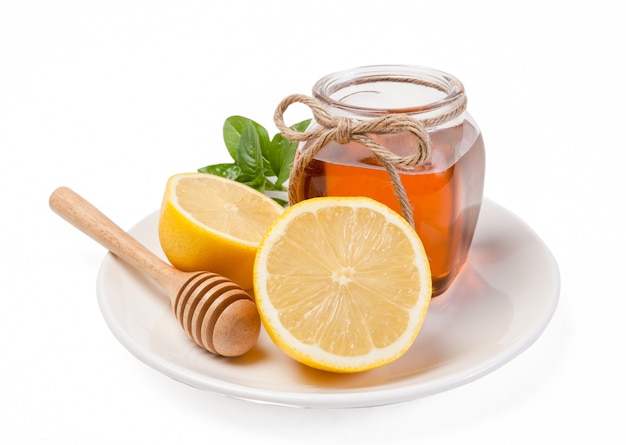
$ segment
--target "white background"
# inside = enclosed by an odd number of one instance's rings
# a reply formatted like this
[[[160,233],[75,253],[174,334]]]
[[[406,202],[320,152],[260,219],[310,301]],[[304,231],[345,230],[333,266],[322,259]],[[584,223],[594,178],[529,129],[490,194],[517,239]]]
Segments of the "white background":
[[[1,187],[0,442],[25,444],[244,443],[269,438],[275,443],[378,443],[483,444],[624,443],[625,383],[624,346],[625,184],[623,173],[625,80],[623,15],[611,0],[552,2],[318,0],[314,2],[266,1],[4,1],[0,2],[0,181]],[[96,303],[95,280],[105,250],[50,212],[47,196],[60,184],[74,188],[126,229],[159,207],[166,179],[172,174],[228,160],[221,136],[222,121],[233,113],[251,117],[275,132],[271,117],[278,100],[291,93],[308,93],[317,78],[340,69],[383,63],[420,64],[450,72],[465,82],[470,110],[484,133],[489,156],[485,195],[522,217],[548,244],[560,266],[562,286],[558,310],[542,337],[528,350],[492,374],[463,387],[415,401],[385,407],[350,410],[296,409],[234,400],[188,387],[158,373],[132,356],[109,332]]]

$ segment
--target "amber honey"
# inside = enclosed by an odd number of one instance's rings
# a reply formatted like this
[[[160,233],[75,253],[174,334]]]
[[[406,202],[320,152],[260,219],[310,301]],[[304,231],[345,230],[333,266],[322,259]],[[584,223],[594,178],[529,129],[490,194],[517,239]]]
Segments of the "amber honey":
[[[431,160],[426,166],[400,172],[402,182],[413,208],[414,225],[423,243],[430,262],[433,285],[433,295],[439,295],[447,289],[465,262],[477,221],[483,192],[485,153],[481,135],[468,121],[455,126],[430,133],[433,153]],[[366,148],[354,142],[346,145],[332,143],[323,148],[307,167],[296,188],[298,200],[321,196],[368,196],[385,204],[400,213],[400,206],[387,173]],[[384,146],[400,155],[413,148],[409,136],[396,135],[383,138]]]

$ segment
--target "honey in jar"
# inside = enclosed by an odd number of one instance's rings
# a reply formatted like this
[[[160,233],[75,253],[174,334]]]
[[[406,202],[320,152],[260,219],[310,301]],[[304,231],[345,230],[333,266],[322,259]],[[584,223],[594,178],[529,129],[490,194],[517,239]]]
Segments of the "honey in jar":
[[[419,166],[397,169],[412,210],[413,224],[424,245],[430,263],[434,297],[447,290],[466,261],[476,226],[482,201],[485,170],[485,152],[482,135],[477,125],[465,108],[465,91],[461,82],[451,75],[429,68],[410,66],[371,66],[331,74],[319,80],[313,87],[313,96],[332,115],[347,117],[356,122],[391,114],[404,114],[425,123],[430,145],[430,153],[427,160]],[[296,179],[296,183],[291,184],[295,201],[322,196],[367,196],[382,202],[400,213],[401,208],[388,173],[371,151],[359,142],[352,141],[342,144],[330,140],[313,158]],[[418,149],[418,143],[411,133],[371,135],[372,139],[394,154],[404,156]],[[296,153],[296,159],[311,146],[311,142],[301,142]]]

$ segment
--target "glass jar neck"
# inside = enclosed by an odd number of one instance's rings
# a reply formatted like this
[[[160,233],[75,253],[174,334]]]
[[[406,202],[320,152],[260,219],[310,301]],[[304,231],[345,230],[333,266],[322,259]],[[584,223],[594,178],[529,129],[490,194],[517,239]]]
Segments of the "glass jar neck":
[[[329,74],[316,82],[312,92],[314,97],[326,105],[333,114],[351,117],[358,120],[374,118],[389,114],[407,114],[416,119],[420,120],[436,122],[449,116],[455,120],[464,110],[466,100],[464,87],[458,79],[444,72],[425,67],[402,65],[377,65],[358,68]]]

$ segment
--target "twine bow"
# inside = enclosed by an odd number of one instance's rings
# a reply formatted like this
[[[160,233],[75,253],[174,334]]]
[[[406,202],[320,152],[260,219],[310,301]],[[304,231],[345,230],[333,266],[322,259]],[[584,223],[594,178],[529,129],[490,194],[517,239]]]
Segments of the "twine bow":
[[[313,143],[299,154],[295,161],[291,172],[289,186],[289,200],[292,205],[296,200],[296,186],[305,169],[318,152],[332,140],[344,145],[354,140],[368,148],[388,173],[405,219],[413,226],[413,210],[401,180],[397,169],[408,169],[424,165],[431,156],[431,143],[427,130],[428,126],[446,121],[461,114],[465,107],[465,102],[450,113],[432,120],[417,120],[405,114],[387,114],[377,118],[361,121],[354,121],[350,118],[331,115],[322,104],[315,99],[304,95],[295,94],[287,97],[280,102],[274,114],[274,122],[284,137],[290,140],[299,142],[312,141]],[[318,125],[304,132],[294,131],[285,124],[283,116],[288,107],[295,103],[302,103],[310,108]],[[373,139],[370,135],[398,134],[401,133],[411,133],[417,142],[417,149],[408,156],[400,156],[393,153]]]

